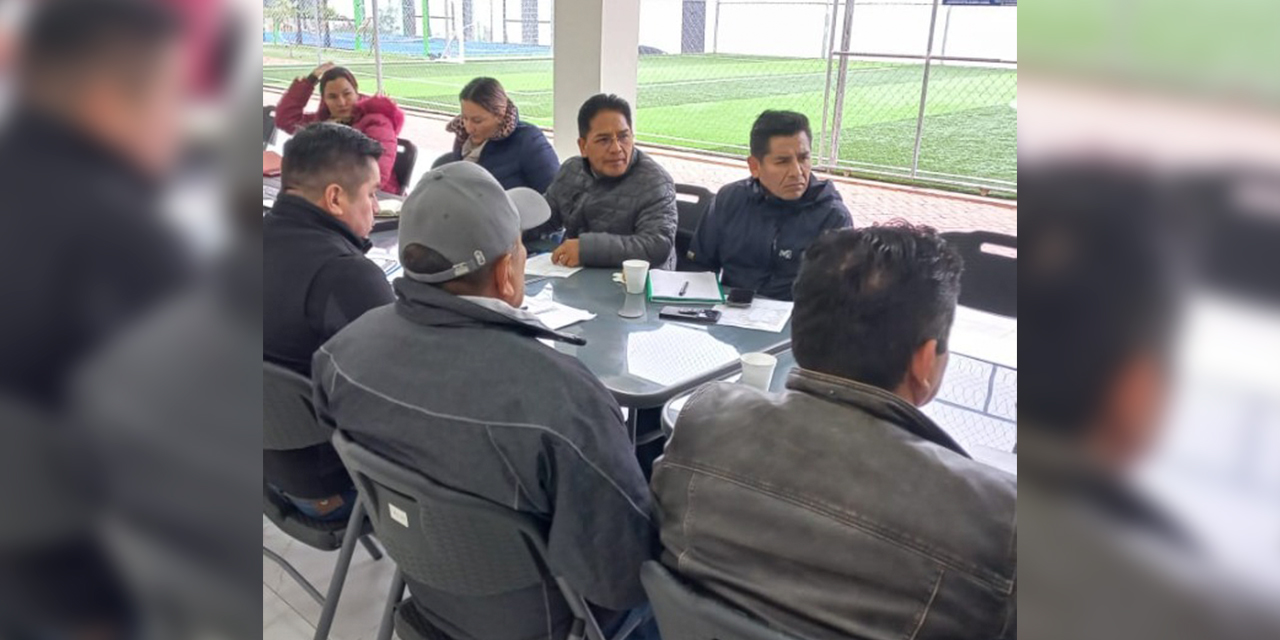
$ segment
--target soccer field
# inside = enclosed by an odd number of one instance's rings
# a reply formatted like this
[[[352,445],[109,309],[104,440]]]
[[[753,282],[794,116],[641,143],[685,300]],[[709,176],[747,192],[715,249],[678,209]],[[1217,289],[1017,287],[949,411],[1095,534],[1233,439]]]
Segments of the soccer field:
[[[809,116],[816,136],[822,122],[827,66],[826,60],[701,54],[642,56],[639,61],[639,82],[636,114],[639,141],[744,156],[751,122],[762,110],[770,108],[798,110]],[[1016,182],[1016,70],[936,65],[932,68],[921,149],[920,172],[956,176],[966,180]],[[840,139],[840,162],[849,168],[900,174],[910,170],[920,95],[922,65],[874,62],[850,62]],[[462,63],[387,59],[383,65],[384,91],[405,105],[456,113],[458,92],[467,81],[480,75],[500,79],[526,120],[549,127],[552,121],[552,63],[550,59],[479,60]],[[264,83],[282,85],[314,67],[313,51],[295,52],[299,66],[264,66]],[[373,63],[351,62],[358,53],[340,52],[364,87],[373,87]],[[284,47],[264,44],[264,55],[280,60],[290,56]]]

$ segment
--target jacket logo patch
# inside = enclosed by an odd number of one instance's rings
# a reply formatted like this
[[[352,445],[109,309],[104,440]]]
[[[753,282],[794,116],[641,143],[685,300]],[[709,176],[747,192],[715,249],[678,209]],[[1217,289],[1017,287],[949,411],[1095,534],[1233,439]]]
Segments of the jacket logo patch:
[[[392,504],[388,503],[389,517],[394,521],[407,529],[409,525],[407,514],[408,513]]]
[[[789,249],[779,250],[779,255],[782,259],[791,260],[793,256],[793,250]]]

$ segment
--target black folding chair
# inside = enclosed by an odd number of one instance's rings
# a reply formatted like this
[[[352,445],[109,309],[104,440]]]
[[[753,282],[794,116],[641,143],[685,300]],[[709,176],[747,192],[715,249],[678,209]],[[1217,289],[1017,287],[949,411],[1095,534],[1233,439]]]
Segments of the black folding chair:
[[[642,566],[641,579],[654,611],[662,640],[801,640],[796,637],[773,629],[718,600],[691,588],[659,562],[649,561]]]
[[[1013,318],[1017,318],[1017,237],[984,231],[962,233],[956,232],[942,234],[944,238],[959,251],[965,262],[961,283],[960,304],[969,307]],[[1003,250],[1013,256],[993,252],[989,249]]]
[[[345,521],[318,521],[303,514],[290,502],[268,487],[264,477],[264,513],[281,531],[298,541],[321,551],[340,551],[328,595],[324,596],[286,560],[263,545],[263,555],[278,564],[322,607],[316,638],[327,638],[354,551],[357,539],[375,560],[381,559],[381,553],[369,537],[373,531],[360,503],[356,504],[349,519]],[[333,431],[317,422],[311,400],[311,383],[297,373],[271,363],[263,362],[263,449],[275,451],[302,449],[327,442]]]
[[[433,170],[451,162],[456,161],[452,152],[448,152],[436,158],[433,162],[431,166]]]
[[[677,183],[675,186],[677,194],[678,226],[675,246],[677,255],[677,271],[696,271],[703,270],[687,258],[687,253],[694,236],[701,221],[709,209],[714,196],[712,192],[705,188],[697,186]]]
[[[269,105],[263,105],[263,144],[264,150],[272,141],[276,128],[274,116],[275,114],[275,106]]]
[[[416,606],[402,606],[406,575],[429,588],[463,597],[479,597],[508,593],[554,580],[575,619],[569,636],[570,640],[623,640],[644,618],[636,615],[610,639],[605,637],[586,600],[563,579],[548,572],[547,565],[547,544],[544,526],[528,515],[443,486],[350,440],[341,430],[333,435],[333,445],[352,475],[377,535],[398,566],[377,639],[390,639],[393,623],[396,633],[404,640],[439,637],[440,631],[426,626],[415,614]]]
[[[418,149],[413,143],[402,138],[397,140],[397,153],[393,168],[393,173],[396,177],[402,193],[408,193],[413,170],[418,156]]]

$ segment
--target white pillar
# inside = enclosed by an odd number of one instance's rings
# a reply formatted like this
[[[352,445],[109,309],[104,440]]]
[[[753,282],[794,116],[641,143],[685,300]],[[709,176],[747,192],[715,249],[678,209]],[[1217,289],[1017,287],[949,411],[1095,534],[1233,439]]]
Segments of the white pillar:
[[[562,159],[578,155],[577,113],[582,103],[596,93],[614,93],[624,98],[632,105],[634,118],[637,78],[640,0],[556,0],[554,7],[553,29],[554,111],[555,149]]]

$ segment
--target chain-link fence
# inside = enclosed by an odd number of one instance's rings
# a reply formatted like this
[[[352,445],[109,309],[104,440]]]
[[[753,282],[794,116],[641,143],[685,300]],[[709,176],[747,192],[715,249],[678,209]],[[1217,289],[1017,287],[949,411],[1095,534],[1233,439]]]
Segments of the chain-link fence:
[[[813,127],[815,159],[821,166],[872,176],[1016,192],[1016,95],[1017,19],[1015,6],[958,6],[947,3],[976,0],[641,0],[637,127],[641,142],[736,156],[745,156],[751,122],[764,109],[789,109],[808,114]],[[264,0],[263,85],[282,87],[327,59],[351,68],[366,93],[379,89],[406,106],[454,114],[460,88],[474,76],[500,78],[527,121],[552,126],[552,0]]]
[[[642,0],[641,47],[639,102],[641,141],[742,156],[747,152],[749,126],[764,109],[788,109],[807,114],[815,131],[814,150],[818,165],[862,174],[1016,193],[1016,96],[1017,16],[1011,0],[987,0],[983,6],[955,6],[940,0]]]
[[[352,70],[365,94],[379,89],[405,106],[449,113],[457,111],[457,94],[471,78],[486,75],[500,78],[519,106],[523,119],[548,127],[552,125],[551,0],[264,0],[263,85],[283,88],[294,78],[306,74],[322,61],[333,61]]]

